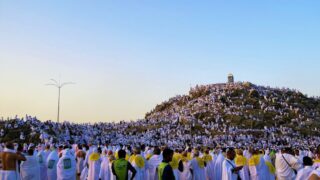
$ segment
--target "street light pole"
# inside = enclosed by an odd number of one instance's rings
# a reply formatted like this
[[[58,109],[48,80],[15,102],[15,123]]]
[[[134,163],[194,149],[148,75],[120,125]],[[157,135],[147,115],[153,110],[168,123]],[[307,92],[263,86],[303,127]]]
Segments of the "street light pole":
[[[68,82],[60,83],[60,79],[59,82],[54,79],[49,79],[53,82],[45,85],[49,86],[53,86],[57,88],[58,88],[58,106],[57,117],[57,121],[59,124],[60,114],[60,102],[61,88],[67,85],[76,84],[73,82]]]

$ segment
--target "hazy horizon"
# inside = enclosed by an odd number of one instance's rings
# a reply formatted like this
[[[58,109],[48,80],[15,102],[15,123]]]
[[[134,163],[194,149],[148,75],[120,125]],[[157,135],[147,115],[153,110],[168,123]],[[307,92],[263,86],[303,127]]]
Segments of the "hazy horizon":
[[[165,1],[100,1],[90,2],[82,0],[65,2],[61,0],[50,2],[37,0],[23,1],[12,0],[8,1],[0,0],[0,117],[24,116],[26,114],[36,116],[41,120],[56,120],[57,106],[57,89],[45,85],[52,78],[66,82],[71,81],[77,84],[63,87],[61,97],[61,121],[66,120],[79,123],[86,122],[133,120],[141,118],[158,104],[176,95],[188,93],[190,86],[226,82],[228,73],[233,73],[236,81],[248,81],[258,85],[296,89],[310,96],[320,96],[319,70],[320,64],[320,22],[319,1],[229,1]]]

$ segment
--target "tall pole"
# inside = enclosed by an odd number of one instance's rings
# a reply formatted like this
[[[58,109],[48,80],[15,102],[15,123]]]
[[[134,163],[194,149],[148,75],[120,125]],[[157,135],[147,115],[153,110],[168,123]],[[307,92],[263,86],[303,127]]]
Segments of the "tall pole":
[[[60,79],[59,82],[54,79],[49,79],[54,83],[45,84],[48,86],[53,86],[57,88],[58,88],[58,104],[57,119],[57,123],[59,123],[60,117],[60,102],[61,88],[67,85],[74,84],[76,83],[70,82],[60,83]]]
[[[58,106],[57,117],[57,121],[59,124],[60,114],[60,95],[61,87],[59,87],[58,90]]]

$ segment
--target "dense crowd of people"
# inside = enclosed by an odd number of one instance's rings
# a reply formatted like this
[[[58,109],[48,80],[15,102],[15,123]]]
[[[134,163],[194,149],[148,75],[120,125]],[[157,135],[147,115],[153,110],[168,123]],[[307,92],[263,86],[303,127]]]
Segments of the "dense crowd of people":
[[[296,90],[274,88],[258,86],[248,83],[226,83],[192,87],[189,95],[177,96],[157,106],[141,120],[104,123],[87,123],[83,124],[67,122],[59,123],[51,121],[40,121],[35,117],[27,116],[22,118],[17,117],[0,120],[0,139],[2,143],[0,147],[2,167],[0,179],[11,179],[15,177],[24,180],[33,179],[38,180],[73,179],[77,178],[90,180],[101,179],[142,179],[221,180],[238,179],[267,180],[316,179],[320,177],[319,167],[320,163],[320,137],[316,135],[318,126],[312,126],[320,118],[320,104],[318,98],[308,98]],[[309,135],[301,134],[298,129],[308,129]]]
[[[217,147],[209,147],[205,146],[177,148],[173,149],[167,146],[147,146],[143,144],[133,146],[120,144],[116,145],[112,145],[108,143],[99,145],[89,144],[31,144],[20,144],[7,142],[0,145],[0,155],[1,163],[0,180],[74,180],[78,179],[85,180],[123,180],[127,179],[144,180],[236,180],[240,179],[245,180],[316,180],[320,179],[320,146],[314,149],[307,149],[284,147],[276,149],[268,148],[258,148],[253,146],[240,148],[215,146]]]

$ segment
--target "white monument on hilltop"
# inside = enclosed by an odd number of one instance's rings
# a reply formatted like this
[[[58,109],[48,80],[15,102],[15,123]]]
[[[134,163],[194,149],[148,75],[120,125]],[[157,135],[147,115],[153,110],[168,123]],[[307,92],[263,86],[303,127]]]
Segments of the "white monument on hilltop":
[[[233,74],[230,73],[228,76],[228,83],[234,83],[234,78]]]

